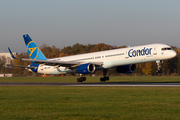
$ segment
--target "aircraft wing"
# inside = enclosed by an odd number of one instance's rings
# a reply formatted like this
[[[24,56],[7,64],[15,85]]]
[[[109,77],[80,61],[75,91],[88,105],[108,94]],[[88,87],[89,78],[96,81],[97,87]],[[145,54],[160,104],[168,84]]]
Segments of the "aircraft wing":
[[[62,66],[72,68],[76,67],[82,64],[89,63],[91,63],[95,65],[100,66],[104,63],[102,62],[91,62],[77,61],[66,61],[52,60],[54,59],[50,60],[52,59],[46,60],[37,60],[22,58],[16,58],[12,53],[9,47],[8,48],[10,53],[12,57],[12,58],[16,59],[20,59],[24,61],[29,61],[39,64],[47,65],[56,66]]]
[[[79,65],[87,63],[87,62],[71,61],[64,61],[50,60],[39,60],[25,59],[22,58],[23,61],[29,61],[39,64],[50,65],[55,66],[60,65],[58,66],[71,67],[73,68],[74,67],[80,66]],[[88,62],[89,63],[90,63],[100,66],[102,65],[102,62]]]

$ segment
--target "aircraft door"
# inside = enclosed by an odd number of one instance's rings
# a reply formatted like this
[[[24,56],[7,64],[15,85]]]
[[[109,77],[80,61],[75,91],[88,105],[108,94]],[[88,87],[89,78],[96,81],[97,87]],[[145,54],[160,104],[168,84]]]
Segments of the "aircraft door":
[[[125,54],[125,59],[128,59],[129,58],[128,51],[126,51]]]
[[[157,55],[157,47],[154,47],[153,50],[153,55]]]

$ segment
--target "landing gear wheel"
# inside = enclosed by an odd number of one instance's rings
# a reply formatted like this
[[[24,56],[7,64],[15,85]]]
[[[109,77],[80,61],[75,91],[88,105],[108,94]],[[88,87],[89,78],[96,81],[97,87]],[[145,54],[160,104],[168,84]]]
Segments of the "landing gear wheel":
[[[86,77],[82,77],[84,82],[85,80],[86,82]]]
[[[160,70],[156,70],[156,73],[161,73]]]
[[[105,82],[109,80],[109,77],[107,75],[108,69],[104,69],[103,72],[103,76],[105,77],[101,78],[100,79],[101,82]]]
[[[109,81],[109,77],[108,76],[104,78],[107,79],[105,80]]]
[[[102,82],[105,82],[109,80],[109,79],[108,75],[107,77],[100,78],[101,83]]]
[[[103,82],[104,81],[105,82],[103,78],[100,78],[100,81]]]
[[[77,78],[77,82],[79,83],[80,82],[80,78]]]
[[[79,83],[80,82],[86,81],[86,77],[79,77],[81,78],[77,78],[77,82]]]

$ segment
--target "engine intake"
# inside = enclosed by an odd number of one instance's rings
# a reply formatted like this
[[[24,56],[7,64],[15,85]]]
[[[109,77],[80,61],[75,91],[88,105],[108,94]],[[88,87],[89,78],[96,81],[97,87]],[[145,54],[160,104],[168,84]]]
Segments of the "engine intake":
[[[95,66],[96,65],[90,63],[79,65],[76,69],[77,74],[78,73],[85,74],[93,73],[95,70]]]
[[[137,64],[129,64],[131,65],[118,66],[116,69],[117,72],[120,73],[130,73],[135,72],[137,68],[136,65]]]

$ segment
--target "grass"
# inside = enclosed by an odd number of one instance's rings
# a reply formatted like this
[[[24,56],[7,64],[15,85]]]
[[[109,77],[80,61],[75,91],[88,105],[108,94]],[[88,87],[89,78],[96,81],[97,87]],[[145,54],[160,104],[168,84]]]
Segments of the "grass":
[[[121,119],[180,119],[180,88],[176,87],[113,87],[51,87],[43,86],[45,87],[31,86],[23,86],[19,87],[0,87],[0,119],[3,120],[12,119],[16,120],[39,119],[72,119],[76,120],[83,119],[81,120],[92,119],[98,120]]]
[[[74,83],[78,82],[75,80],[79,77],[14,77],[10,78],[0,78],[0,83],[3,82],[51,82],[55,83],[66,82],[76,82]],[[180,78],[179,76],[177,77],[125,77],[117,76],[115,77],[110,77],[110,80],[107,82],[180,82]],[[86,83],[87,82],[100,82],[100,77],[87,77]]]
[[[160,119],[167,119],[180,120],[180,87],[74,87],[52,86],[0,86],[0,120],[28,120],[33,119],[37,120],[42,119],[51,119],[72,120],[70,119],[77,120],[81,119],[84,120],[90,119],[99,120],[105,120],[128,119],[151,119],[155,120]],[[76,82],[76,77],[52,77],[48,78],[36,77],[35,78],[31,77],[24,78],[18,77],[12,78],[0,78],[0,82]],[[111,77],[110,82],[180,82],[180,77]],[[99,82],[99,77],[87,77],[87,82]]]

